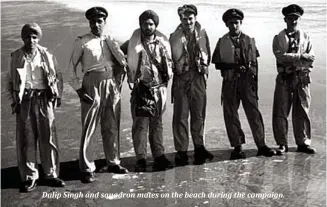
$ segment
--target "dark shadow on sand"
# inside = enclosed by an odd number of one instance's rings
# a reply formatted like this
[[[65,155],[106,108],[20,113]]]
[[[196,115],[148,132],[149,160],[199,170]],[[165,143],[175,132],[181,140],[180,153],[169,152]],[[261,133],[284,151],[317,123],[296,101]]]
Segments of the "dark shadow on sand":
[[[18,189],[20,184],[20,177],[17,165],[14,167],[5,168],[1,169],[1,189]],[[78,160],[65,162],[60,163],[60,175],[59,177],[66,181],[79,180],[79,173]],[[205,162],[208,163],[219,162],[223,161],[230,160],[231,149],[221,149],[217,150],[210,151],[214,154],[213,160]],[[134,168],[136,161],[135,155],[132,157],[127,157],[121,158],[121,164],[125,167],[131,172],[135,172]],[[97,167],[96,173],[104,173],[106,168],[106,163],[105,159],[99,159],[94,161]],[[257,152],[254,148],[250,150],[244,150],[245,154],[246,154],[246,158],[255,157]],[[147,157],[147,173],[153,172],[152,169],[153,157]],[[193,157],[194,151],[188,151],[189,159],[189,165],[193,165],[193,161],[194,161]],[[167,153],[166,156],[171,162],[175,164],[174,161],[175,153]],[[40,176],[43,174],[41,165],[39,165]],[[178,167],[183,167],[182,165]]]

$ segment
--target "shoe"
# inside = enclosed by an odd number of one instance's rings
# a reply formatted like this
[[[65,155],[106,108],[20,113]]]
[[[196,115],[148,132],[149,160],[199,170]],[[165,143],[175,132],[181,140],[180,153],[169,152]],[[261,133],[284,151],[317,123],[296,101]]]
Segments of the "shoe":
[[[245,153],[241,150],[236,150],[234,149],[231,153],[230,160],[243,159],[245,159],[246,158]]]
[[[276,155],[276,151],[272,149],[267,146],[262,147],[258,148],[258,151],[257,156],[258,156],[262,155],[267,157],[271,157],[275,155]]]
[[[299,152],[303,152],[309,154],[315,154],[316,150],[309,145],[298,145],[298,147],[297,151]]]
[[[82,183],[92,183],[96,180],[95,175],[95,173],[93,172],[81,172],[81,177],[80,179]]]
[[[44,181],[45,185],[55,187],[64,187],[66,185],[64,181],[62,179],[56,178],[48,178],[44,179]]]
[[[135,172],[146,172],[146,161],[143,157],[142,159],[137,160],[135,167]]]
[[[276,154],[278,155],[282,155],[286,153],[287,151],[288,153],[288,146],[286,145],[280,145],[280,147],[276,150]]]
[[[166,155],[162,155],[154,159],[153,167],[153,171],[160,171],[172,168],[173,166],[171,162],[164,156]]]
[[[203,146],[202,146],[195,148],[194,153],[194,164],[198,165],[199,164],[204,164],[207,159],[210,160],[212,160],[214,156],[213,155],[213,154],[206,150],[207,149]]]
[[[30,192],[36,189],[37,184],[36,180],[28,180],[24,181],[21,183],[20,192]]]
[[[120,165],[115,165],[111,166],[108,166],[108,167],[107,171],[111,173],[122,174],[127,174],[129,171],[124,167]]]
[[[188,158],[187,151],[178,151],[175,155],[175,162],[176,166],[184,166],[188,164]]]
[[[177,153],[175,155],[175,162],[176,166],[184,166],[188,164],[188,158],[187,151],[177,151]]]

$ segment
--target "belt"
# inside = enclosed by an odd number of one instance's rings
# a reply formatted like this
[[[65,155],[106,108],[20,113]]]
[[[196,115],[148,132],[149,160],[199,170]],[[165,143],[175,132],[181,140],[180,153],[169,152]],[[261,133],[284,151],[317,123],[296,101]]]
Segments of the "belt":
[[[49,90],[45,89],[26,89],[24,90],[23,99],[31,99],[33,97],[42,98],[47,96],[49,92]]]

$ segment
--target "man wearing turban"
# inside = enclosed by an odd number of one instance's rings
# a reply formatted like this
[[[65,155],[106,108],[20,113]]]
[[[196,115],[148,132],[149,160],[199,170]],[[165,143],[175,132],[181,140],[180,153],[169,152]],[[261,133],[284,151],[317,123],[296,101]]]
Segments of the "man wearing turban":
[[[121,46],[126,48],[128,64],[129,68],[127,72],[128,76],[128,82],[132,90],[131,103],[131,109],[133,121],[132,132],[132,137],[137,160],[135,168],[136,172],[146,171],[147,139],[147,134],[149,130],[149,138],[152,155],[154,159],[153,170],[164,170],[172,167],[171,162],[164,156],[163,137],[162,114],[164,113],[167,96],[167,84],[172,75],[172,66],[170,46],[167,37],[157,30],[159,19],[158,15],[153,10],[147,10],[142,13],[139,18],[139,24],[140,28],[135,30],[129,40]]]
[[[177,152],[175,156],[175,163],[178,165],[184,165],[188,164],[188,157],[187,153],[189,141],[189,115],[191,116],[190,121],[190,130],[194,146],[194,164],[202,164],[208,159],[213,159],[213,155],[204,147],[205,139],[205,130],[206,104],[207,100],[206,93],[206,83],[208,76],[208,68],[211,58],[209,40],[206,31],[197,20],[197,16],[198,12],[196,6],[189,4],[178,8],[178,13],[181,23],[171,35],[169,40],[172,48],[172,57],[174,64],[173,70],[174,74],[172,89],[172,99],[174,105],[173,120],[173,132],[175,148]]]
[[[39,143],[40,157],[42,167],[45,174],[44,178],[44,183],[49,186],[60,187],[66,186],[64,181],[58,178],[59,172],[59,155],[57,141],[54,112],[55,108],[61,106],[61,96],[63,87],[61,74],[57,67],[57,63],[55,58],[46,48],[37,44],[42,37],[42,31],[39,25],[35,23],[31,23],[23,26],[21,33],[21,37],[25,45],[11,53],[10,65],[7,82],[7,88],[9,92],[13,114],[16,113],[16,141],[18,166],[22,181],[20,190],[23,192],[28,192],[35,189],[39,176],[36,153],[37,142]]]
[[[123,53],[116,42],[108,35],[104,35],[104,30],[108,13],[106,9],[102,7],[92,7],[86,11],[85,15],[89,22],[91,32],[78,37],[75,41],[70,61],[70,70],[72,74],[70,81],[71,86],[75,89],[80,99],[81,105],[82,129],[79,166],[81,172],[80,179],[82,183],[90,183],[95,181],[95,173],[96,167],[94,161],[89,159],[93,152],[88,146],[96,129],[97,124],[100,119],[104,153],[106,158],[108,172],[123,174],[129,171],[120,165],[119,148],[120,112],[120,101],[121,83],[125,73],[126,62]],[[81,84],[77,75],[77,66],[81,64],[84,76]]]

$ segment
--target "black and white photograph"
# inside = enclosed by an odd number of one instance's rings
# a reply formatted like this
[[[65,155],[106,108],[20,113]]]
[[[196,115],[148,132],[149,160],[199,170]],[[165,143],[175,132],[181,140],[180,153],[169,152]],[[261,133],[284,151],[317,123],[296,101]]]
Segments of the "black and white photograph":
[[[1,8],[1,206],[8,207],[24,206],[133,207],[320,207],[326,206],[326,98],[327,0],[233,0],[161,0],[2,0]]]

